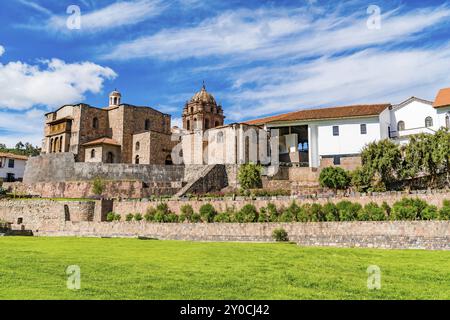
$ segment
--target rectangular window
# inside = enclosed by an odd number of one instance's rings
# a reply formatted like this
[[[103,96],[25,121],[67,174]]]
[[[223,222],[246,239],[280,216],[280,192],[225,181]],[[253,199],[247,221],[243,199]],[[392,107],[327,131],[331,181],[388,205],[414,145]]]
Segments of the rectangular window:
[[[14,159],[9,159],[8,166],[8,168],[14,168]]]
[[[333,136],[339,136],[339,126],[333,126]]]
[[[367,133],[367,125],[365,124],[361,124],[360,127],[360,131],[362,135],[368,134]]]
[[[341,157],[339,156],[335,156],[334,155],[333,160],[334,165],[341,165]]]

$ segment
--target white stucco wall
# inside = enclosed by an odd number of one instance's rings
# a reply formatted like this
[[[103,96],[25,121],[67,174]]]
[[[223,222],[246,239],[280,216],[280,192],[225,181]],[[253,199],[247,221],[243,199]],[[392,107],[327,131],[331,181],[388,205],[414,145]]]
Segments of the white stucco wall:
[[[447,108],[442,108],[436,109],[438,122],[439,126],[444,127],[446,126],[446,118],[447,114],[450,118],[450,107],[445,107]]]
[[[419,101],[414,100],[402,106],[394,106],[391,112],[391,121],[392,131],[397,131],[397,125],[399,121],[405,121],[405,130],[407,131],[412,129],[423,128],[425,127],[425,119],[428,117],[432,117],[433,121],[433,125],[430,129],[437,130],[441,127],[439,119],[437,115],[437,110],[430,104]]]
[[[359,154],[365,145],[374,141],[380,140],[381,134],[381,130],[378,117],[372,117],[368,118],[348,119],[325,121],[323,121],[317,124],[318,128],[318,148],[320,156],[354,154]],[[367,130],[367,134],[361,134],[360,127],[361,124],[366,124]],[[333,136],[333,126],[339,126],[339,136]]]
[[[8,173],[11,173],[15,175],[15,179],[21,179],[23,178],[26,164],[25,160],[14,159],[14,168],[8,168],[9,158],[2,158],[2,164],[0,167],[0,178],[6,179]]]

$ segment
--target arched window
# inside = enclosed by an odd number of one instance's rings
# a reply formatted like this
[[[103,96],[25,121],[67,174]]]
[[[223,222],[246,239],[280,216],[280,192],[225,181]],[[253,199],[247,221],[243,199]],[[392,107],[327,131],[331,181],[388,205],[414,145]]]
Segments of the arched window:
[[[54,142],[53,137],[50,141],[50,147],[49,152],[52,153],[54,152]]]
[[[198,127],[197,118],[194,118],[193,123],[193,129],[195,129],[193,130],[198,129]]]
[[[190,120],[187,120],[186,124],[186,128],[187,130],[191,130],[190,125]]]
[[[135,158],[135,164],[139,164],[140,160],[140,158],[141,157],[137,156]]]
[[[446,128],[450,128],[450,115],[447,114],[445,118]]]
[[[221,130],[217,135],[217,143],[223,143],[224,141],[224,134]]]
[[[215,123],[215,127],[218,127],[219,126],[219,122],[217,120]]]
[[[92,126],[94,129],[98,129],[99,125],[99,121],[97,117],[96,116],[93,120]]]
[[[405,129],[405,122],[403,121],[399,121],[397,125],[397,131],[404,131]]]
[[[150,121],[151,120],[147,119],[145,121],[145,129],[146,131],[150,130]]]
[[[140,142],[136,142],[135,149],[135,151],[139,151],[140,149]]]
[[[173,165],[173,163],[172,159],[170,155],[169,154],[166,158],[165,163],[165,165]]]
[[[96,153],[95,149],[92,149],[91,152],[91,159],[95,158],[96,154]]]
[[[209,119],[205,119],[205,130],[208,130],[210,125],[210,123]]]
[[[432,127],[433,125],[433,121],[432,117],[427,117],[425,120],[425,127]]]

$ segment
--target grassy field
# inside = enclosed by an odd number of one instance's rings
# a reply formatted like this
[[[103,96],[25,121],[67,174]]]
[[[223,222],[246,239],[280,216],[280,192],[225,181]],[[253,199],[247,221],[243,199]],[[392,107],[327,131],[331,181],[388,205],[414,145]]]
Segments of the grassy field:
[[[450,252],[416,251],[393,251],[358,249],[303,248],[290,244],[202,243],[167,241],[145,241],[133,239],[27,238],[5,237],[0,239],[0,299],[450,299]],[[66,285],[67,277],[65,271],[68,265],[78,265],[81,269],[81,290],[75,291],[68,290]],[[371,291],[367,289],[367,275],[366,270],[369,265],[378,265],[382,271],[381,290]]]

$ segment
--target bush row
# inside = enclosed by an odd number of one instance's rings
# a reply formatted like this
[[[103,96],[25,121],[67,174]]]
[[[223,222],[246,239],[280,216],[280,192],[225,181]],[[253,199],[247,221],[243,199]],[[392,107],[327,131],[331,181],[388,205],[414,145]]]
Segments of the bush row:
[[[391,207],[385,202],[381,206],[373,202],[364,205],[347,201],[342,201],[336,204],[330,203],[323,205],[315,203],[299,205],[294,201],[287,207],[277,208],[272,202],[259,210],[252,204],[245,205],[242,209],[228,208],[223,212],[219,212],[210,204],[206,204],[201,207],[198,213],[194,212],[191,205],[183,205],[179,215],[172,212],[166,203],[158,204],[157,208],[149,207],[144,215],[138,213],[125,216],[125,221],[143,221],[162,223],[232,223],[297,222],[324,222],[351,221],[426,220],[450,220],[450,201],[445,199],[441,209],[422,200],[417,198],[405,198],[397,202]],[[120,215],[112,212],[107,215],[107,221],[117,221],[121,219]]]

